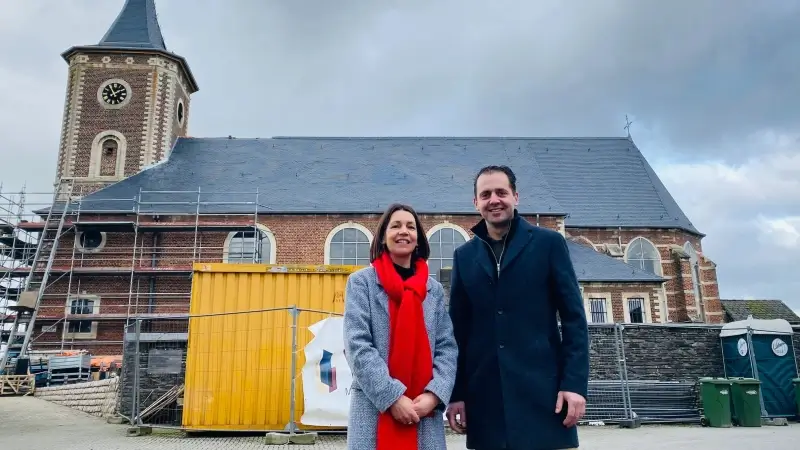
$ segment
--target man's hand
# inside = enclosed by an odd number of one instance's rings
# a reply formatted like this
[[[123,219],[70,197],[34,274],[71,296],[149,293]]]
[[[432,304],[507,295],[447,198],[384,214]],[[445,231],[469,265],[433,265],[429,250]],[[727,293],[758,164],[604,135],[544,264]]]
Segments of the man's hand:
[[[585,412],[586,401],[584,397],[578,394],[564,391],[560,391],[558,394],[556,409],[557,414],[561,412],[563,407],[564,402],[566,402],[568,406],[567,415],[563,423],[568,428],[575,426],[580,419],[584,416]]]
[[[413,407],[419,418],[423,418],[428,416],[439,403],[440,401],[433,393],[429,392],[425,392],[417,396],[413,401]]]
[[[462,400],[461,402],[454,402],[449,405],[447,409],[446,416],[448,419],[449,425],[454,432],[461,434],[465,433],[467,426],[467,420],[465,404]]]
[[[399,399],[390,407],[390,411],[394,419],[403,424],[407,425],[411,425],[419,422],[420,418],[416,412],[412,400],[404,395]]]

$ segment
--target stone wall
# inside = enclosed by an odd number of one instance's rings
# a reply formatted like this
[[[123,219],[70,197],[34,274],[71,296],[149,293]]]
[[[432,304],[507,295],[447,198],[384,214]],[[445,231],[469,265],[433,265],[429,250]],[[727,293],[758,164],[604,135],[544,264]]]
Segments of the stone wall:
[[[725,373],[723,363],[721,342],[719,336],[721,326],[715,325],[669,324],[648,325],[638,324],[624,324],[620,339],[615,336],[614,325],[598,325],[590,324],[590,345],[591,371],[590,376],[592,380],[614,380],[619,379],[620,374],[617,362],[617,343],[621,338],[624,345],[619,347],[621,353],[623,350],[628,380],[657,381],[695,381],[702,377],[723,377]],[[793,339],[795,358],[800,365],[800,327],[796,327]]]
[[[80,383],[41,387],[35,390],[35,397],[78,410],[93,415],[105,418],[115,415],[117,408],[120,378],[114,377],[103,380]]]

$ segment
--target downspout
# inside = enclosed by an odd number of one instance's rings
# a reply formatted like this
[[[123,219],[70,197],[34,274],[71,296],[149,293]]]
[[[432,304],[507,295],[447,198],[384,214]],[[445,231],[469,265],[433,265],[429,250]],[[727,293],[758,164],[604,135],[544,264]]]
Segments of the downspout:
[[[538,227],[540,224],[540,215],[538,212],[536,215],[536,226]]]
[[[620,225],[618,228],[618,244],[622,249],[622,240],[621,235],[622,229]]]
[[[154,232],[152,241],[151,262],[151,267],[154,273],[157,267],[159,254],[158,247],[160,243],[161,232]],[[156,280],[155,276],[151,274],[149,281],[149,291],[147,312],[150,314],[154,313],[155,303]],[[158,221],[157,217],[154,221]]]

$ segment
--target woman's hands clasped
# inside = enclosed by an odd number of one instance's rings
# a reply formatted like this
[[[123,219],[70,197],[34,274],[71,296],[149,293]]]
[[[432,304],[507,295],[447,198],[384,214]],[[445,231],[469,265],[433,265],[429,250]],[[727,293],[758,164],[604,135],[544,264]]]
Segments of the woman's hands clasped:
[[[418,423],[420,419],[429,415],[439,403],[438,398],[433,394],[429,392],[425,392],[414,399],[413,401],[405,395],[401,397],[390,407],[390,411],[395,420],[406,425],[412,425]]]
[[[404,395],[403,394],[390,408],[390,412],[395,420],[406,425],[411,425],[419,422],[420,418],[411,399]]]

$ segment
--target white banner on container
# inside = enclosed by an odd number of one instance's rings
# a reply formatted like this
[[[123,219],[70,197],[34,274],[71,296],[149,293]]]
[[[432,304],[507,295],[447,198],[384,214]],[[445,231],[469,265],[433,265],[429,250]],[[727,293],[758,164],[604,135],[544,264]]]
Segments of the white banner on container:
[[[318,426],[347,427],[350,400],[349,398],[352,374],[345,358],[343,330],[343,319],[339,317],[330,317],[308,327],[314,336],[304,349],[306,361],[302,371],[302,378],[304,398],[304,413],[301,418],[301,423],[305,425]]]

